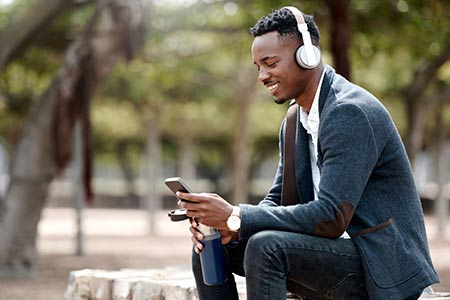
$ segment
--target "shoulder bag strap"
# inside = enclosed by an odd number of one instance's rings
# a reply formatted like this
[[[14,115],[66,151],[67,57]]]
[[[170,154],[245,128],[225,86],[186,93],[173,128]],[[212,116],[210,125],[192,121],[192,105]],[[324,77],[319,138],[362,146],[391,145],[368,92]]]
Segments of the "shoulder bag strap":
[[[284,145],[284,149],[283,172],[282,182],[281,205],[285,206],[290,205],[294,205],[300,203],[298,196],[296,181],[295,170],[295,145],[297,125],[297,111],[298,105],[293,101],[289,108],[287,113],[285,126]]]

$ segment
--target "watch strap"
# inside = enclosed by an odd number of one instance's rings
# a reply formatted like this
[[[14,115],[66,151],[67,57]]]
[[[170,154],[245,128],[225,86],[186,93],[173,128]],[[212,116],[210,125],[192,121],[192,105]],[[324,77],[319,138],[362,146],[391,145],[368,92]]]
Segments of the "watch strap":
[[[233,209],[230,215],[231,216],[236,216],[240,217],[240,207],[238,206],[233,206]]]

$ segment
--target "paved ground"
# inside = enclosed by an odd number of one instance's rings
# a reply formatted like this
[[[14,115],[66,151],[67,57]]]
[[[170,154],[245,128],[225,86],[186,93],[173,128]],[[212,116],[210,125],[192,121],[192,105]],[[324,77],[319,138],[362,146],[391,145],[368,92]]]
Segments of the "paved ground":
[[[166,216],[166,212],[162,211],[157,214],[156,230],[157,234],[149,234],[148,222],[146,213],[138,210],[118,210],[98,209],[86,210],[84,215],[85,255],[81,256],[74,256],[76,246],[75,239],[76,231],[74,210],[68,209],[59,209],[53,208],[44,210],[39,227],[38,247],[39,251],[39,270],[34,280],[14,280],[0,281],[0,300],[9,300],[29,299],[38,300],[61,300],[65,291],[69,270],[88,268],[108,269],[131,268],[153,268],[177,265],[189,267],[191,243],[189,239],[188,222],[171,223]],[[450,221],[444,238],[437,239],[435,223],[433,218],[427,216],[426,221],[433,261],[441,277],[441,283],[433,287],[437,291],[450,291]]]

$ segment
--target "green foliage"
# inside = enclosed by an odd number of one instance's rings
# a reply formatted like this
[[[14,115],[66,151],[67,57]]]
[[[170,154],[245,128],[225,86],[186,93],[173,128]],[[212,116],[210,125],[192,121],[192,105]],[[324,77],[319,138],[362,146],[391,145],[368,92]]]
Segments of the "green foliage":
[[[425,61],[434,59],[441,54],[450,34],[450,2],[435,0],[426,2],[417,0],[383,1],[351,1],[352,21],[356,29],[352,35],[352,58],[353,80],[370,90],[386,104],[394,118],[401,132],[406,132],[406,119],[404,101],[404,88],[413,80],[414,72],[421,67]],[[449,82],[449,63],[439,71],[439,79]],[[426,94],[430,95],[435,92],[435,86]]]
[[[9,1],[12,2],[6,5],[2,6],[0,6],[0,28],[2,28],[7,25],[14,16],[22,14],[24,10],[27,6],[29,1],[27,0],[16,0],[14,1]]]
[[[117,143],[127,141],[133,144],[135,152],[143,151],[148,121],[157,120],[164,143],[165,156],[176,157],[175,146],[181,138],[189,138],[197,147],[201,164],[210,167],[216,175],[227,163],[233,132],[238,129],[236,122],[241,106],[250,93],[259,95],[251,110],[251,146],[255,158],[276,154],[279,126],[287,107],[275,105],[265,90],[256,83],[257,74],[252,63],[250,49],[252,39],[249,29],[261,16],[287,3],[276,0],[252,1],[178,0],[154,0],[145,47],[137,58],[128,63],[119,64],[97,95],[92,107],[92,115],[96,149],[100,153],[111,153]],[[388,108],[402,132],[405,128],[405,108],[402,100],[404,89],[411,81],[415,71],[424,61],[441,55],[450,32],[450,3],[446,1],[394,0],[382,1],[350,0],[351,36],[350,54],[353,80],[375,94]],[[1,100],[0,108],[0,135],[9,136],[20,128],[37,98],[45,91],[62,62],[67,45],[81,33],[93,11],[93,5],[87,5],[56,20],[45,33],[38,34],[33,45],[0,76],[0,92],[4,95],[14,95],[14,101]],[[332,64],[329,46],[330,17],[326,0],[318,1],[294,1],[290,3],[314,16],[321,30],[321,45],[325,63]],[[19,13],[27,1],[21,0],[6,10],[0,10],[0,30],[10,21],[11,12]],[[450,82],[450,63],[440,69],[435,87]]]
[[[89,17],[92,12],[92,6],[87,5],[63,15],[47,26],[45,32],[36,32],[26,49],[21,49],[14,55],[14,59],[0,76],[0,138],[5,138],[9,149],[14,149],[26,121],[30,116],[31,112],[39,97],[43,95],[56,75],[63,61],[65,51],[70,42],[79,35],[82,29],[86,24]],[[16,0],[10,5],[0,9],[0,30],[4,30],[11,20],[24,14],[30,2],[29,0]]]
[[[34,105],[47,88],[57,67],[58,61],[52,56],[38,48],[32,48],[24,54],[23,58],[16,62],[12,63],[4,73],[0,75],[0,89],[1,93],[0,100],[2,104],[0,110],[0,136],[4,136],[9,143],[9,148],[14,148],[14,144],[18,139],[18,137]]]

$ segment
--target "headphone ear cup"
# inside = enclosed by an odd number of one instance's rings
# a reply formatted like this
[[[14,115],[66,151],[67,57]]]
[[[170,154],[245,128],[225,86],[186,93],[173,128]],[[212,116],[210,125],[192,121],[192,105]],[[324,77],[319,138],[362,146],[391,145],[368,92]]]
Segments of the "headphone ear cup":
[[[308,61],[306,53],[305,46],[303,45],[297,49],[296,54],[296,60],[299,66],[305,69],[312,69],[318,66],[320,62],[321,58],[321,53],[318,47],[312,45],[314,56],[314,60],[309,62]]]

